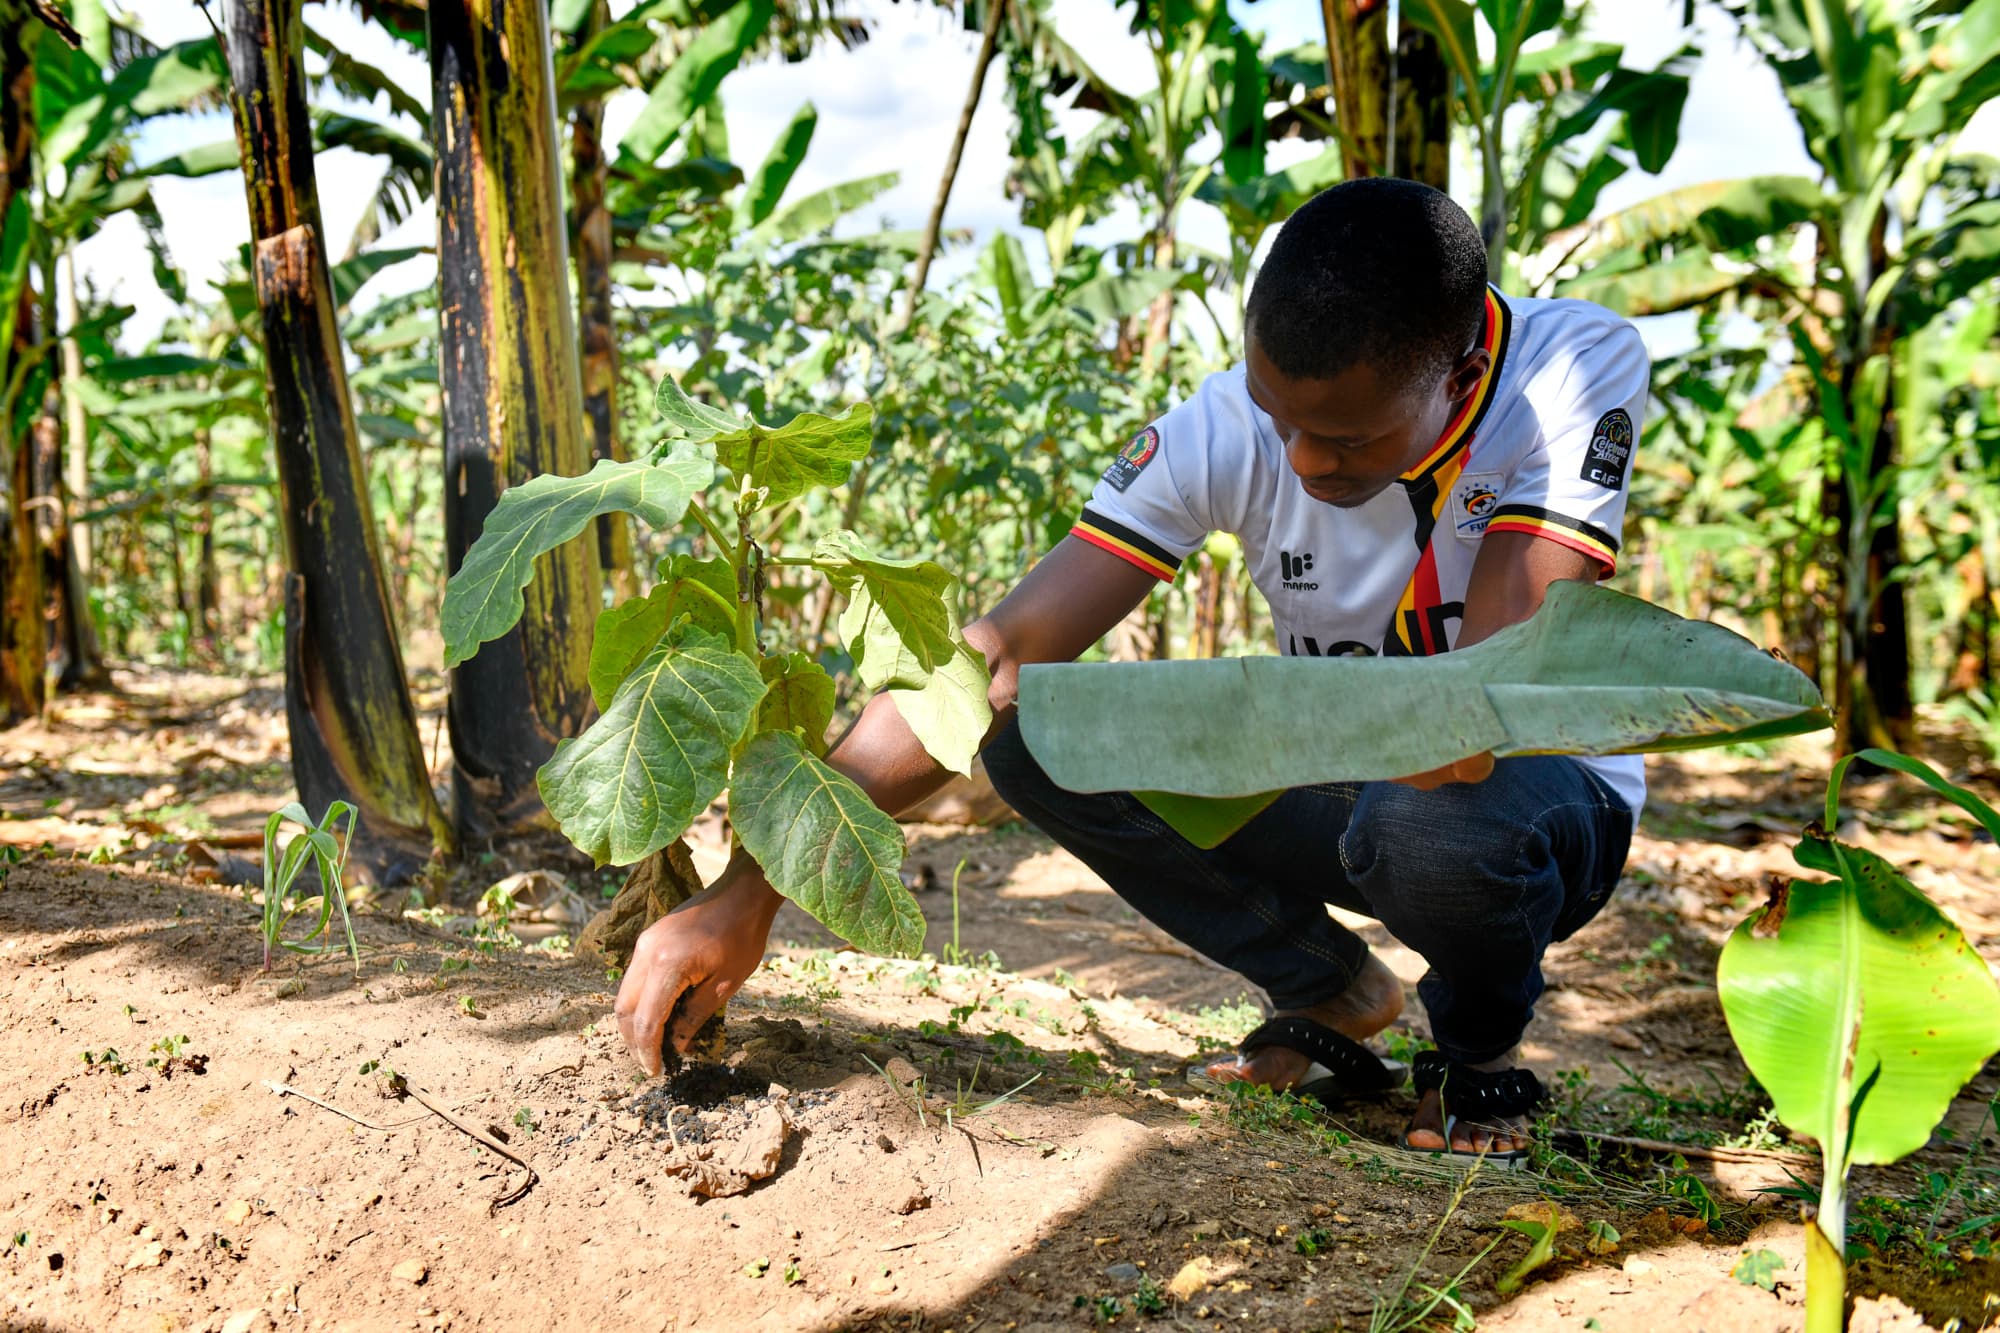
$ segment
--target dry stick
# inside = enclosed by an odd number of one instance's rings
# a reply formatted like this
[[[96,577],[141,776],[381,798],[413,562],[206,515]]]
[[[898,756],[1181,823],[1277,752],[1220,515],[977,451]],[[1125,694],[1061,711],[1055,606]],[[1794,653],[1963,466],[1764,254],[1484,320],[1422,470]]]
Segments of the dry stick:
[[[890,333],[901,333],[913,320],[915,306],[923,291],[932,260],[938,247],[942,222],[987,73],[994,56],[1000,22],[1007,0],[987,0],[988,7],[972,78],[931,212],[928,218],[901,316],[891,326]]]
[[[530,1163],[510,1151],[486,1133],[474,1127],[430,1099],[423,1091],[404,1079],[398,1079],[402,1090],[430,1111],[496,1154],[521,1167],[527,1174],[523,1183],[489,1203],[488,1212],[489,1217],[499,1208],[517,1201],[528,1193],[538,1181],[539,1176]]]
[[[287,1095],[299,1098],[370,1130],[388,1133],[400,1126],[416,1123],[425,1117],[416,1117],[390,1125],[380,1125],[354,1115],[328,1102],[282,1082],[266,1080],[265,1084],[273,1093],[282,1097]]]
[[[1752,1164],[1772,1163],[1786,1165],[1812,1166],[1812,1160],[1802,1155],[1767,1150],[1722,1147],[1710,1148],[1650,1139],[1636,1138],[1568,1128],[1556,1130],[1554,1137],[1558,1140],[1579,1140],[1609,1145],[1646,1153],[1679,1155],[1687,1158],[1727,1163]]]

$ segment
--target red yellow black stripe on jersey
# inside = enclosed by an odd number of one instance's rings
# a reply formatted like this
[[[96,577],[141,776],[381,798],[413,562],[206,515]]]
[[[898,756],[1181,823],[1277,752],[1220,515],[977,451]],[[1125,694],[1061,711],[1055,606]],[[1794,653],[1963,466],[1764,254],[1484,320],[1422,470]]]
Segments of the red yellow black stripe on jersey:
[[[1449,650],[1444,624],[1451,616],[1462,616],[1462,606],[1444,604],[1433,540],[1453,488],[1465,469],[1475,431],[1491,406],[1511,331],[1511,312],[1493,289],[1488,288],[1481,345],[1488,352],[1488,369],[1426,456],[1399,479],[1411,503],[1415,520],[1414,540],[1420,556],[1384,638],[1383,653],[1392,656],[1429,656]]]
[[[1605,566],[1606,575],[1615,569],[1619,542],[1602,528],[1537,507],[1519,504],[1508,504],[1497,509],[1487,528],[1488,532],[1513,531],[1551,540],[1586,554]]]
[[[1165,582],[1173,582],[1181,561],[1165,548],[1127,527],[1086,508],[1072,529],[1072,535],[1121,558]]]

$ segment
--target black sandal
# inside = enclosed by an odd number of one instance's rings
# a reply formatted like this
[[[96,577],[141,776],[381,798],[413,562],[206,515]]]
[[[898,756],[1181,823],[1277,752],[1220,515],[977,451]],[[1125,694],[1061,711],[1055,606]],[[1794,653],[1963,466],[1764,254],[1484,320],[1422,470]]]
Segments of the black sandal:
[[[1406,1129],[1401,1146],[1412,1152],[1483,1161],[1509,1169],[1532,1155],[1530,1147],[1501,1152],[1476,1152],[1450,1148],[1453,1131],[1461,1119],[1495,1124],[1504,1119],[1529,1115],[1543,1102],[1546,1094],[1540,1079],[1530,1070],[1519,1068],[1488,1072],[1452,1061],[1437,1051],[1425,1051],[1415,1057],[1412,1082],[1417,1095],[1436,1090],[1441,1092],[1441,1109],[1444,1113],[1444,1149],[1419,1148],[1409,1142]]]
[[[1381,1058],[1360,1043],[1327,1026],[1305,1017],[1288,1016],[1269,1019],[1247,1035],[1239,1045],[1239,1054],[1246,1057],[1271,1046],[1303,1053],[1311,1062],[1303,1079],[1289,1091],[1328,1104],[1393,1091],[1404,1083],[1408,1073],[1406,1066]],[[1204,1067],[1189,1070],[1189,1084],[1214,1095],[1227,1085],[1208,1075]]]

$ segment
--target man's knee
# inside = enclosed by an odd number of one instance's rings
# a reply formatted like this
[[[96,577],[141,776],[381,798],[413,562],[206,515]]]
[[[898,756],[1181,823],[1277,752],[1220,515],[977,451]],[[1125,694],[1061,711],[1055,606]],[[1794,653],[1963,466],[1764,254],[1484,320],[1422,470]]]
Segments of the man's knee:
[[[1388,781],[1364,785],[1340,850],[1353,883],[1379,909],[1393,910],[1397,902],[1419,909],[1437,909],[1467,897],[1486,898],[1501,884],[1518,887],[1530,872],[1537,832],[1514,818],[1508,802],[1494,800],[1476,784],[1450,784],[1428,792]]]

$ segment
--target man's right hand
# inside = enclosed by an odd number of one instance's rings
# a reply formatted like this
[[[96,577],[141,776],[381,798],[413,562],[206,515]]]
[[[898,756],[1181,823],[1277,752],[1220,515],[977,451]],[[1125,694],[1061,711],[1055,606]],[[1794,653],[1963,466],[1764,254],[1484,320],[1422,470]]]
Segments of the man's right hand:
[[[741,987],[761,961],[771,925],[781,900],[749,857],[740,855],[715,883],[648,927],[639,937],[616,998],[614,1010],[623,1041],[651,1077],[663,1072],[662,1034],[671,1015],[674,1025],[665,1035],[676,1051],[685,1053],[700,1027]]]

